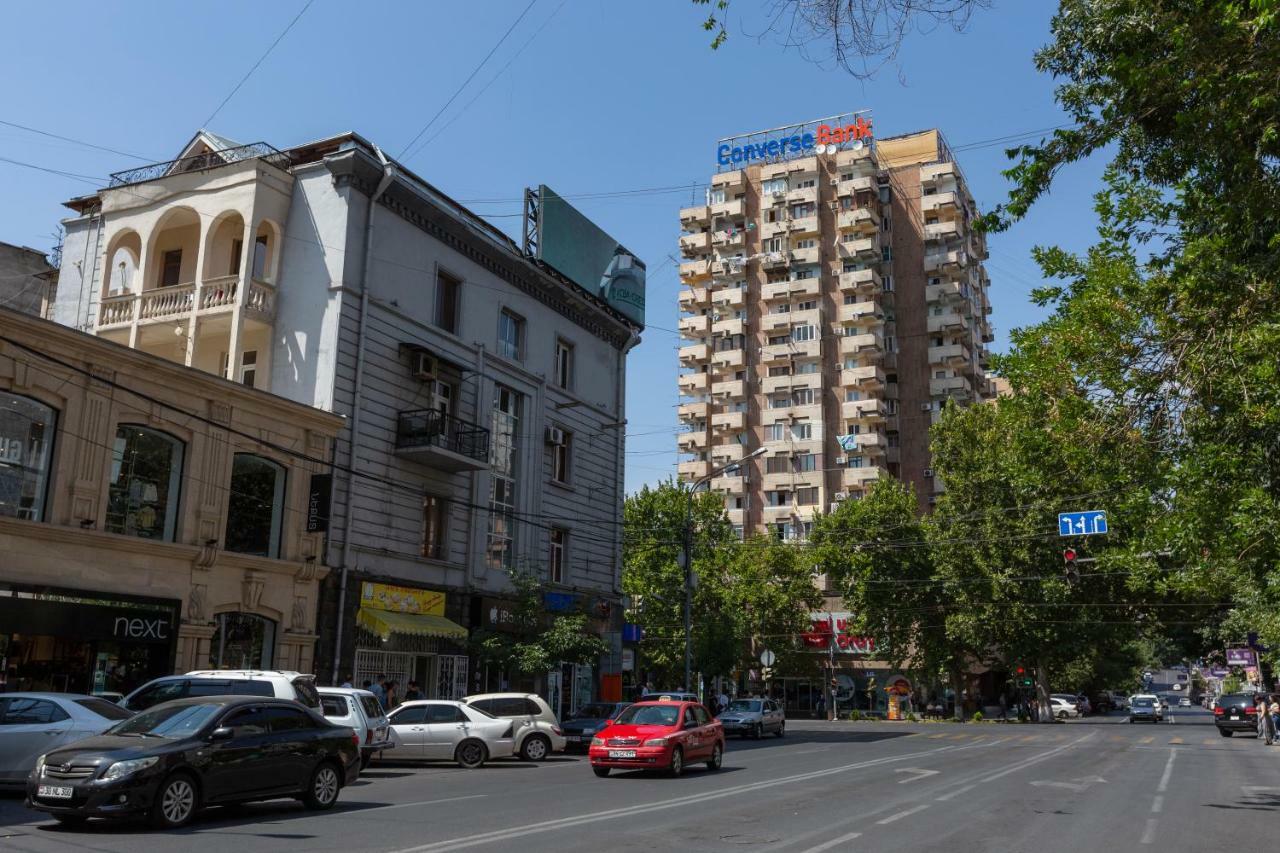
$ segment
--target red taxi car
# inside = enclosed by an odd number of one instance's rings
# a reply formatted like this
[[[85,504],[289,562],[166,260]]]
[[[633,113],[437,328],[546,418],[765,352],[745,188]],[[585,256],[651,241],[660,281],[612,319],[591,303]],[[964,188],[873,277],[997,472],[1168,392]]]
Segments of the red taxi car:
[[[705,762],[710,770],[718,770],[722,763],[725,741],[722,725],[701,704],[682,701],[643,701],[628,706],[609,724],[598,731],[591,741],[589,759],[595,774],[603,778],[613,769],[663,769],[678,777],[690,763]]]

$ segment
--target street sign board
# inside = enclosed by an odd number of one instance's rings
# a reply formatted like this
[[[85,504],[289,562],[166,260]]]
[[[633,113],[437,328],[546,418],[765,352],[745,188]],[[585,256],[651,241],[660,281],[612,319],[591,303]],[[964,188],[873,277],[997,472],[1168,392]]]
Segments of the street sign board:
[[[1226,657],[1228,666],[1253,667],[1257,666],[1256,654],[1252,649],[1240,648],[1230,648],[1226,650]]]
[[[1058,519],[1060,536],[1082,536],[1106,534],[1108,530],[1107,517],[1105,511],[1085,511],[1077,512],[1058,513]]]
[[[772,667],[775,662],[776,658],[775,654],[771,650],[767,650],[762,651],[759,658],[761,663],[764,667]]]

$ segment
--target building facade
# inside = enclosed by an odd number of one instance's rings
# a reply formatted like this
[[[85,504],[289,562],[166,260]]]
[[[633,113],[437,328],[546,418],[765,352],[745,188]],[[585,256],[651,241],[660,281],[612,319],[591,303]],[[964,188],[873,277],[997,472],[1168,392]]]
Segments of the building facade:
[[[314,477],[325,475],[341,418],[62,326],[0,308],[0,666],[7,689],[123,693],[158,675],[219,667],[312,670],[320,583],[325,574],[322,536],[306,531],[308,497]]]
[[[536,680],[550,698],[578,702],[620,667],[620,567],[625,358],[639,331],[594,296],[526,256],[509,238],[353,133],[280,151],[263,144],[243,146],[201,131],[173,161],[113,176],[112,187],[72,202],[63,257],[89,258],[79,269],[65,264],[54,317],[68,325],[337,414],[347,421],[336,447],[324,561],[334,569],[325,583],[318,671],[323,680],[386,674],[402,682],[417,680],[428,696],[452,696],[513,683],[509,674],[484,671],[470,654],[468,639],[478,630],[501,629],[511,570],[533,573],[544,582],[549,610],[586,611],[615,651],[595,667],[569,667]]]
[[[0,241],[0,307],[39,317],[45,316],[49,305],[56,296],[57,271],[43,251]]]
[[[990,333],[984,236],[971,227],[977,212],[959,166],[938,130],[875,141],[863,115],[849,121],[814,124],[721,141],[719,171],[711,177],[706,203],[681,210],[681,335],[679,477],[691,483],[763,446],[769,452],[710,479],[710,488],[723,494],[731,520],[744,535],[767,531],[789,540],[807,539],[814,517],[843,500],[859,498],[880,477],[897,477],[914,486],[923,511],[943,488],[930,469],[929,431],[947,400],[970,404],[994,394],[985,370]]]

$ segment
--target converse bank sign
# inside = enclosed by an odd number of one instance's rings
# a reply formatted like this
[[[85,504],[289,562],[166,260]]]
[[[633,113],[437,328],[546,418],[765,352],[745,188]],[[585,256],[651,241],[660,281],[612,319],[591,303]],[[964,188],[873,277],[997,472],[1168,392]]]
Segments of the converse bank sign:
[[[729,166],[739,168],[755,161],[772,161],[813,154],[833,153],[845,147],[860,149],[872,140],[872,123],[869,116],[862,114],[851,114],[813,122],[721,140],[717,148],[717,163],[722,167]]]

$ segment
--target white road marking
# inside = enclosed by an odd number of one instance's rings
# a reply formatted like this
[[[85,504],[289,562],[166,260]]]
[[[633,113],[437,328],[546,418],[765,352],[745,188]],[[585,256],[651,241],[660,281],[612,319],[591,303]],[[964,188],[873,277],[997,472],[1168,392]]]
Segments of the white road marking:
[[[1169,757],[1157,789],[1158,794],[1166,792],[1171,779],[1174,762],[1178,753],[1177,751],[1171,749]]]
[[[402,849],[394,853],[438,853],[499,842],[536,834],[570,828],[585,824],[633,816],[650,812],[693,805],[755,791],[782,786],[843,773],[854,770],[935,755],[939,753],[968,750],[974,747],[956,745],[940,747],[924,751],[880,758],[832,768],[736,786],[693,796],[684,796],[643,804],[557,819],[460,837]]]
[[[1093,738],[1095,733],[1091,733],[1068,743],[1014,765],[1000,772],[983,777],[980,782],[985,783],[990,782],[1026,768],[1027,767],[1049,759],[1058,753],[1066,750],[1086,740]]]
[[[1146,821],[1146,825],[1140,843],[1145,844],[1150,844],[1154,842],[1155,836],[1155,832],[1158,820],[1154,818],[1150,818]]]
[[[917,806],[897,813],[875,822],[878,825],[883,825],[891,823],[921,811],[928,808],[928,804],[922,804]]]
[[[1164,799],[1162,795],[1156,795],[1153,801],[1151,811],[1154,814],[1159,814],[1162,810]]]
[[[378,806],[361,809],[357,815],[373,811],[425,806],[437,804],[484,798],[490,795],[478,794],[425,801]]]
[[[906,778],[899,781],[898,784],[906,784],[930,776],[940,774],[941,771],[916,768],[901,768],[894,771],[896,773],[902,773],[913,774],[913,778]]]
[[[861,832],[851,832],[802,851],[802,853],[819,853],[830,849],[846,842],[851,841],[861,836]]]
[[[944,795],[934,798],[938,801],[947,801],[959,795],[971,790],[978,786],[975,784],[970,784]]]
[[[1041,786],[1060,787],[1079,792],[1084,790],[1092,784],[1099,783],[1107,783],[1102,777],[1094,776],[1092,777],[1079,777],[1074,782],[1048,781],[1037,780],[1030,783],[1033,786]]]

